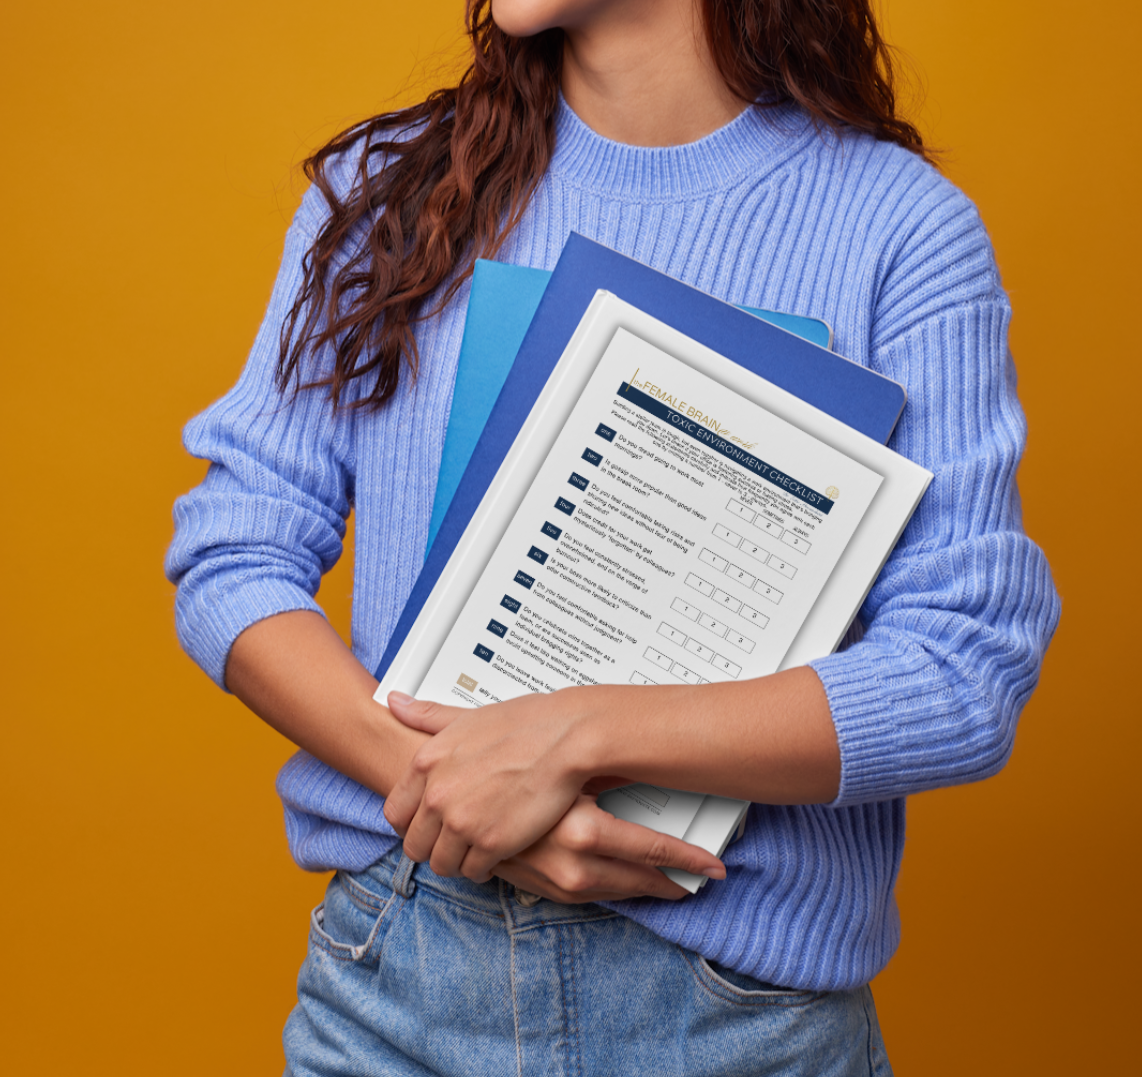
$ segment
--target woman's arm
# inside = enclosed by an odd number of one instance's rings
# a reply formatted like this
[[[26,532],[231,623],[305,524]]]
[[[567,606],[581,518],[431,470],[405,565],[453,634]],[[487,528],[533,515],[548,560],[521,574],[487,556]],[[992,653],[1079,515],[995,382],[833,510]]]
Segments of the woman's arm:
[[[1016,720],[1034,685],[1060,609],[1043,553],[1023,534],[1014,479],[1026,432],[1006,347],[1007,301],[998,294],[944,307],[907,326],[902,314],[874,355],[875,365],[897,378],[909,390],[909,406],[894,439],[897,450],[932,470],[936,478],[860,611],[866,638],[846,651],[816,660],[808,667],[741,684],[577,689],[542,700],[528,699],[481,710],[481,724],[458,712],[424,714],[396,702],[396,716],[425,730],[453,723],[417,754],[412,770],[393,791],[385,812],[413,855],[429,858],[435,870],[480,878],[555,813],[577,783],[593,773],[619,773],[652,783],[773,803],[827,802],[841,807],[984,778],[1000,769],[1012,749]],[[511,769],[503,772],[489,763],[486,748],[494,744]],[[531,790],[534,806],[522,811],[513,790]]]
[[[366,787],[384,796],[409,768],[417,751],[433,738],[402,723],[372,699],[377,683],[323,618],[312,611],[292,611],[261,620],[244,631],[234,643],[226,667],[226,686],[269,724],[299,746]],[[654,868],[670,865],[718,879],[725,876],[718,858],[684,842],[613,818],[577,789],[557,817],[508,863],[497,866],[496,873],[519,886],[559,901],[617,900],[637,896],[680,898],[686,893]]]
[[[840,753],[824,690],[812,669],[801,668],[750,681],[693,686],[596,686],[525,697],[471,711],[411,700],[395,693],[388,699],[395,715],[410,727],[437,734],[417,751],[410,770],[392,791],[385,808],[386,817],[405,838],[405,850],[417,860],[428,860],[436,873],[486,879],[500,861],[531,844],[558,820],[586,781],[601,775],[620,774],[631,780],[767,803],[819,803],[835,798],[840,778]]]
[[[245,630],[234,643],[225,670],[225,686],[284,737],[364,786],[384,795],[395,783],[430,736],[403,725],[371,698],[377,683],[322,616],[312,611],[298,610],[263,619]]]
[[[212,464],[202,485],[175,503],[176,534],[167,555],[167,576],[178,585],[175,606],[179,637],[188,652],[218,684],[228,687],[268,723],[312,754],[380,795],[386,794],[428,735],[405,728],[371,698],[377,684],[321,616],[315,597],[321,577],[340,557],[346,518],[354,500],[355,466],[353,429],[363,413],[347,408],[336,414],[321,393],[305,393],[283,399],[273,382],[279,332],[300,283],[302,260],[326,212],[319,193],[309,190],[290,230],[269,308],[238,385],[188,425],[184,437],[188,450]],[[501,874],[520,885],[566,901],[651,895],[678,898],[685,893],[648,865],[667,865],[724,876],[720,861],[701,850],[614,819],[587,799],[568,801],[568,816]]]

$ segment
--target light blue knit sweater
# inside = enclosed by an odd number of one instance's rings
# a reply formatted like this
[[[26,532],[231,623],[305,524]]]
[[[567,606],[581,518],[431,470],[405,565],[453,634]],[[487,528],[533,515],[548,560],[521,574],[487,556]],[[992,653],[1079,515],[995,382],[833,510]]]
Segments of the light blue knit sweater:
[[[935,473],[935,480],[863,609],[864,639],[813,664],[828,692],[843,757],[838,801],[823,807],[753,807],[747,836],[727,850],[728,878],[677,904],[644,899],[615,906],[663,937],[765,981],[809,988],[843,988],[868,982],[890,958],[900,937],[893,888],[902,853],[906,794],[994,774],[1010,754],[1018,715],[1033,688],[1060,607],[1044,557],[1023,533],[1014,476],[1026,435],[1006,343],[1009,312],[987,236],[972,203],[930,167],[898,147],[861,136],[818,135],[796,109],[751,110],[694,145],[651,149],[614,144],[596,135],[561,103],[555,158],[501,259],[550,269],[572,229],[731,302],[823,318],[835,328],[835,350],[904,384],[910,398],[891,446]],[[185,649],[221,685],[229,647],[246,626],[279,612],[313,608],[321,576],[340,557],[346,516],[357,511],[352,645],[365,667],[374,669],[421,566],[462,333],[468,289],[418,331],[422,369],[378,415],[364,411],[336,415],[317,393],[285,404],[271,385],[280,323],[299,285],[302,257],[323,218],[324,201],[311,189],[294,219],[266,318],[237,387],[186,427],[187,450],[213,462],[204,484],[178,500],[167,574],[178,583],[177,626]],[[297,753],[278,776],[291,851],[302,867],[361,869],[395,842],[379,797],[306,754]]]

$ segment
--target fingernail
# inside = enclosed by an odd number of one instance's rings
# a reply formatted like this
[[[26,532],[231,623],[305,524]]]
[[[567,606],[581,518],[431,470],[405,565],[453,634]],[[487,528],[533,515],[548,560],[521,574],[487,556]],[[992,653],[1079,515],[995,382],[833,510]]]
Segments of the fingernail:
[[[721,880],[725,878],[725,868],[721,866],[706,869],[701,873],[710,879]]]
[[[405,705],[415,702],[415,698],[401,691],[393,691],[389,693],[388,699],[393,702],[399,705]]]

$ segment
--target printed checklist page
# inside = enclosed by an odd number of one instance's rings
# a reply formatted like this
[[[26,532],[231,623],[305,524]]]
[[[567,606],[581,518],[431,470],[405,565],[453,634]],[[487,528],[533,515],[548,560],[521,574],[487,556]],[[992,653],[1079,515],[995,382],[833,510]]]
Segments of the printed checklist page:
[[[878,474],[624,329],[619,329],[604,352],[419,687],[420,697],[469,706],[570,686],[596,683],[691,684],[756,677],[776,671],[882,482]],[[674,792],[631,786],[641,809],[659,817],[669,813]]]

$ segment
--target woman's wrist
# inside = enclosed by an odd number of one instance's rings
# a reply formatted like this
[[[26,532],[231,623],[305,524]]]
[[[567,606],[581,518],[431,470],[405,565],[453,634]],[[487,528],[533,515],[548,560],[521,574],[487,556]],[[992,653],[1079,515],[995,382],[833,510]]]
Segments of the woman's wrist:
[[[840,751],[823,687],[813,670],[804,667],[745,682],[728,682],[696,686],[600,686],[582,690],[585,701],[576,708],[580,728],[575,731],[573,765],[588,778],[611,775],[668,786],[769,803],[819,803],[834,800],[840,779]]]
[[[665,762],[661,756],[662,739],[670,725],[667,717],[672,710],[686,706],[685,692],[690,686],[656,686],[598,685],[568,690],[574,701],[574,729],[569,741],[568,763],[584,781],[605,776],[629,776],[634,780]]]
[[[581,786],[591,779],[615,772],[607,768],[613,766],[617,746],[614,715],[621,712],[621,686],[600,685],[565,689],[569,726],[565,750],[562,754],[562,761],[569,773]]]
[[[362,702],[357,721],[367,737],[368,746],[351,765],[359,771],[354,774],[342,767],[338,768],[381,796],[387,797],[409,768],[417,751],[430,737],[426,734],[406,727],[396,719],[388,708],[378,703],[371,696]]]
[[[229,689],[273,728],[307,752],[380,795],[386,795],[405,772],[427,735],[404,725],[372,698],[377,683],[323,618],[310,611],[289,611],[253,624],[238,637],[231,650],[226,676]]]

